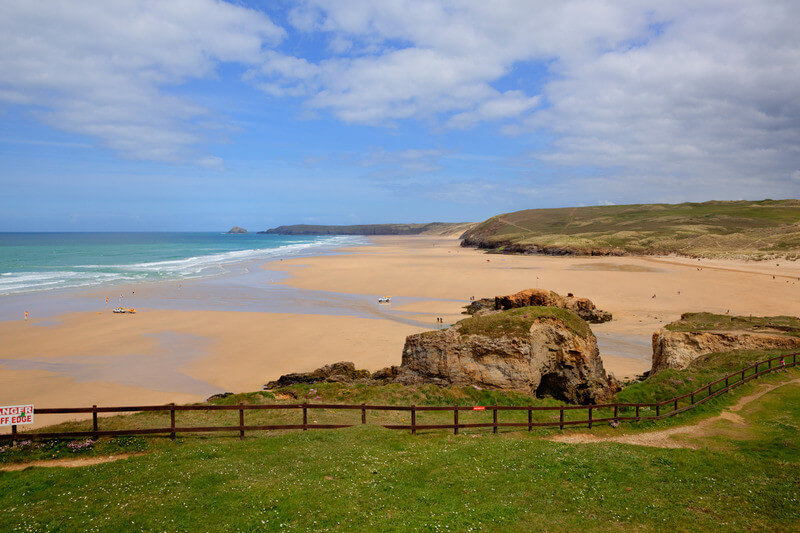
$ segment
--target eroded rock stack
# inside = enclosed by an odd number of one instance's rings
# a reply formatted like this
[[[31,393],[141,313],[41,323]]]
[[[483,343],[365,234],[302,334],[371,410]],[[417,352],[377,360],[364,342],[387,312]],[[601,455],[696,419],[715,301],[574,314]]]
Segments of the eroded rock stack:
[[[532,318],[522,313],[516,312],[506,318],[505,313],[465,320],[448,329],[422,333],[407,337],[397,381],[404,384],[435,383],[442,385],[476,385],[493,388],[517,390],[526,393],[552,397],[574,403],[599,403],[610,397],[616,389],[614,382],[607,376],[602,364],[595,337],[587,327],[581,333],[572,329],[555,315]],[[501,322],[506,319],[524,321],[525,328],[513,328],[515,333],[507,333],[508,328],[499,333],[487,322],[485,334],[464,333],[475,330],[466,323],[471,320],[483,320]],[[576,315],[571,319],[581,321]]]

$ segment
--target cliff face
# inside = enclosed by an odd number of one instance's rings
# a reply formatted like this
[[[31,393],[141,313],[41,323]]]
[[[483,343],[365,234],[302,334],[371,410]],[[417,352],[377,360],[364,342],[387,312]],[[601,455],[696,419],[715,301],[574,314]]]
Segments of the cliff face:
[[[725,352],[737,350],[764,349],[791,349],[800,347],[800,338],[786,335],[741,331],[673,331],[663,328],[653,334],[652,340],[653,346],[652,373],[668,368],[683,369],[699,356],[711,353]]]
[[[407,336],[397,381],[405,384],[434,383],[445,385],[475,385],[504,389],[511,389],[541,396],[550,396],[573,403],[598,403],[608,398],[616,390],[604,371],[594,335],[590,333],[584,336],[573,331],[558,319],[543,317],[534,320],[528,331],[523,334],[495,335],[462,334],[460,323],[448,329]]]

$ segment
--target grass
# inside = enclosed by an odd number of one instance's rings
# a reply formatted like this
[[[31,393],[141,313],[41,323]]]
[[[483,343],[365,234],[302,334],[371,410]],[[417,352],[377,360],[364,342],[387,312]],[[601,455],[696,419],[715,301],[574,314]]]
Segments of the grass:
[[[796,336],[800,336],[800,318],[790,316],[756,317],[722,315],[702,312],[704,313],[686,313],[682,315],[680,320],[665,326],[667,330],[682,332],[709,331],[736,331],[765,332]]]
[[[527,336],[533,323],[540,318],[551,318],[557,320],[563,324],[573,333],[583,338],[588,338],[593,335],[587,323],[577,315],[569,310],[553,307],[523,307],[484,316],[476,316],[459,321],[460,328],[459,333],[464,334],[486,335],[492,337]]]
[[[0,472],[0,531],[150,530],[177,531],[311,531],[497,531],[661,531],[750,530],[795,531],[800,525],[800,458],[797,435],[800,424],[800,387],[785,386],[774,390],[740,412],[746,424],[734,426],[722,420],[708,435],[695,439],[703,449],[659,449],[610,443],[575,445],[551,442],[541,438],[559,431],[553,429],[492,434],[484,430],[464,431],[458,437],[443,431],[421,432],[416,436],[371,425],[392,414],[368,413],[369,425],[334,431],[257,432],[240,441],[232,435],[194,436],[171,441],[164,438],[101,439],[90,449],[61,452],[82,457],[137,450],[145,455],[84,468],[32,468],[16,472]],[[559,405],[555,400],[537,400],[521,394],[465,388],[348,386],[335,384],[294,385],[277,391],[230,396],[214,403],[325,401],[430,405]],[[682,371],[658,375],[622,390],[619,400],[654,399],[680,391],[685,383],[695,387],[765,356],[761,351],[704,356]],[[660,422],[597,427],[598,434],[631,432],[691,422],[719,411],[767,382],[776,384],[800,377],[800,370],[766,375],[682,415]],[[144,413],[100,419],[101,428],[137,423],[164,424],[159,414]],[[0,452],[0,462],[31,460],[46,452],[29,446]],[[361,413],[320,412],[308,418],[348,416],[357,424]],[[491,419],[490,412],[462,413],[461,421]],[[417,422],[451,419],[451,414],[423,413]],[[237,412],[212,415],[227,416],[234,425]],[[283,414],[297,422],[298,412]],[[187,417],[197,413],[179,413],[179,422]]]
[[[576,253],[595,251],[641,254],[678,254],[696,257],[714,257],[763,259],[780,258],[797,259],[800,255],[800,200],[765,200],[756,202],[746,201],[669,204],[646,204],[527,210],[495,216],[471,229],[466,235],[466,243],[500,251],[548,248],[567,250]]]
[[[521,434],[490,436],[409,435],[368,426],[348,430],[298,433],[239,441],[235,439],[187,439],[178,443],[163,442],[148,455],[81,469],[38,469],[0,474],[0,500],[5,510],[0,517],[1,530],[189,530],[250,531],[254,530],[439,531],[501,530],[508,531],[566,531],[585,530],[698,531],[714,529],[792,531],[799,522],[797,456],[788,460],[768,456],[707,451],[653,449],[613,444],[581,446],[553,443]]]

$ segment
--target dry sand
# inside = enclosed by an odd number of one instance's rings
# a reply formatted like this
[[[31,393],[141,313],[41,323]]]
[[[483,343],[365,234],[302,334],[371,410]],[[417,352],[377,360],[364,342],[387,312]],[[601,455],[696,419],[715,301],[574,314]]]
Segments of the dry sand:
[[[449,300],[424,302],[398,307],[404,310],[419,312],[432,323],[437,315],[453,321],[460,318],[461,307],[473,296],[477,298],[512,293],[527,288],[539,287],[590,298],[600,308],[614,313],[613,322],[591,326],[599,340],[606,367],[619,378],[648,370],[651,356],[650,338],[653,332],[688,311],[762,315],[800,315],[800,264],[785,261],[759,262],[708,260],[668,257],[559,257],[486,254],[478,250],[461,248],[458,240],[426,237],[373,237],[374,246],[351,249],[349,254],[288,260],[265,266],[289,272],[290,276],[285,282],[293,287],[365,294],[383,294],[435,298]]]
[[[291,371],[305,371],[345,359],[370,370],[399,363],[405,335],[422,331],[422,327],[387,319],[387,313],[374,319],[345,316],[250,312],[141,310],[134,316],[74,312],[44,321],[0,321],[0,405],[32,403],[42,407],[201,401],[210,393],[226,390],[235,392],[259,390],[264,382]],[[800,315],[800,265],[787,262],[765,263],[695,260],[676,258],[609,258],[488,255],[476,250],[460,248],[456,239],[417,237],[375,237],[373,246],[357,247],[340,254],[285,260],[263,266],[290,274],[283,283],[297,288],[348,293],[432,299],[390,307],[433,328],[439,315],[449,323],[462,318],[461,309],[472,295],[478,298],[538,287],[590,298],[601,308],[614,313],[613,322],[592,326],[599,340],[606,368],[620,378],[642,372],[650,367],[650,334],[688,310],[761,315]],[[39,416],[37,425],[56,420]]]

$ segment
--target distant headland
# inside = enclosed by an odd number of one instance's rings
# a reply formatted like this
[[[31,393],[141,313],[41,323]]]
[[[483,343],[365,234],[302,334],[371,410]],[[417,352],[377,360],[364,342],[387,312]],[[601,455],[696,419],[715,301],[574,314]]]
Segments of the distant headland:
[[[474,226],[462,236],[462,245],[484,249],[495,253],[561,255],[666,255],[673,254],[691,257],[764,260],[782,258],[794,260],[800,258],[800,200],[767,200],[757,201],[710,201],[701,203],[620,205],[526,210],[498,215]]]
[[[434,222],[432,223],[384,224],[352,225],[288,225],[257,232],[261,234],[296,235],[432,235],[445,236],[460,235],[474,226],[474,223],[448,223]]]

